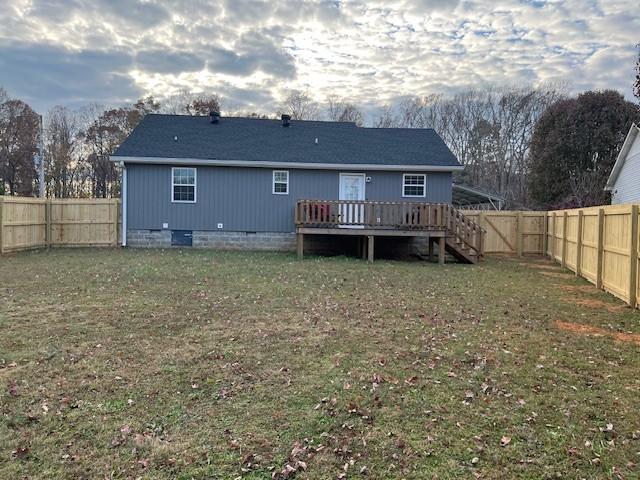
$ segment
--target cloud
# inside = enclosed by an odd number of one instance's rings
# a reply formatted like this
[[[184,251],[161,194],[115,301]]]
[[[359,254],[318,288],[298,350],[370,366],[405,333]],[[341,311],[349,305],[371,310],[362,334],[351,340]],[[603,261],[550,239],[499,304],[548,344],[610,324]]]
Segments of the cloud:
[[[99,9],[103,9],[114,17],[119,21],[130,23],[147,28],[156,26],[170,19],[169,10],[163,6],[152,2],[139,0],[103,0],[95,3]]]
[[[458,5],[460,3],[459,0],[413,0],[407,3],[407,7],[411,7],[416,10],[425,12],[442,11],[451,11],[455,9]]]
[[[96,16],[110,21],[147,27],[152,27],[170,19],[169,11],[162,5],[148,1],[136,0],[33,0],[26,10],[28,14],[41,19],[58,22],[64,22],[74,15],[85,16],[89,18]]]
[[[154,72],[168,74],[178,74],[182,72],[191,72],[203,69],[205,64],[204,60],[195,55],[185,51],[171,51],[155,49],[153,50],[142,50],[136,54],[135,60],[137,68],[150,72]]]
[[[15,96],[22,97],[45,109],[56,103],[71,104],[94,100],[121,103],[146,92],[160,96],[177,89],[214,92],[227,96],[235,108],[261,109],[267,114],[290,89],[307,90],[320,100],[333,93],[364,105],[383,104],[408,95],[450,93],[487,84],[535,84],[553,81],[571,82],[575,92],[592,88],[617,88],[630,98],[640,19],[635,0],[291,0],[285,3],[262,0],[6,0],[0,12],[0,82]]]
[[[96,50],[70,51],[64,48],[42,44],[0,43],[0,71],[3,72],[0,80],[4,87],[14,96],[18,96],[40,108],[61,104],[80,106],[92,102],[114,103],[127,99],[134,99],[142,92],[127,72],[132,67],[132,58],[128,52],[114,50],[107,52]],[[47,102],[41,102],[46,96]]]
[[[208,69],[213,73],[221,73],[239,76],[252,74],[258,71],[277,77],[295,77],[295,65],[294,58],[278,43],[278,39],[259,32],[250,32],[239,38],[234,44],[233,49],[228,49],[216,47],[202,48],[208,52],[207,61]]]

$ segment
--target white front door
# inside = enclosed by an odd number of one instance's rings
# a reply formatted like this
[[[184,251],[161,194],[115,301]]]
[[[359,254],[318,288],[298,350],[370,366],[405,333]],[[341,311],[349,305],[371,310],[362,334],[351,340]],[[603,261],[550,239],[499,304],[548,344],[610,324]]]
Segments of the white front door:
[[[365,201],[365,174],[361,174],[341,173],[339,184],[339,200],[348,202],[353,201]],[[347,203],[340,206],[340,213],[341,219],[348,227],[359,228],[363,228],[363,225],[357,225],[364,223],[364,214],[365,210],[363,204]]]

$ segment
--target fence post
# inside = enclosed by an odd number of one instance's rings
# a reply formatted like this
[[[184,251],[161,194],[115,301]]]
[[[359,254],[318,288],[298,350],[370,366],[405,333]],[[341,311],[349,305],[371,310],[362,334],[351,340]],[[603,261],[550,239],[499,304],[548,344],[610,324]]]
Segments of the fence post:
[[[112,243],[114,247],[118,247],[118,241],[119,207],[117,199],[113,199],[111,205],[111,209],[113,216],[113,233],[114,237]]]
[[[636,306],[637,294],[637,279],[638,257],[638,205],[631,205],[631,225],[630,256],[630,268],[629,291],[629,304],[632,308]]]
[[[3,217],[4,203],[4,199],[1,195],[0,198],[0,254],[1,256],[4,252],[4,230]]]
[[[548,212],[544,212],[543,222],[544,221],[543,228],[543,232],[542,253],[543,257],[547,257],[548,251]]]
[[[556,212],[553,212],[552,215],[552,236],[551,241],[552,239],[551,248],[551,257],[553,261],[556,261],[555,257],[556,243],[556,220],[557,216]]]
[[[582,247],[582,239],[583,217],[583,210],[579,210],[578,213],[577,239],[576,248],[577,249],[576,254],[576,268],[575,272],[576,276],[581,276]]]
[[[51,199],[46,199],[44,204],[45,210],[45,245],[48,249],[50,247],[52,242],[51,235],[51,212],[52,208]]]
[[[523,255],[524,232],[523,229],[524,228],[523,221],[523,216],[520,210],[517,215],[516,229],[517,241],[517,255],[521,258]]]
[[[562,240],[562,246],[561,265],[564,269],[566,266],[566,261],[567,239],[567,217],[568,215],[566,209],[563,214]]]
[[[596,282],[596,288],[601,289],[603,288],[603,267],[604,245],[604,209],[598,209],[598,225],[597,248],[597,259]]]

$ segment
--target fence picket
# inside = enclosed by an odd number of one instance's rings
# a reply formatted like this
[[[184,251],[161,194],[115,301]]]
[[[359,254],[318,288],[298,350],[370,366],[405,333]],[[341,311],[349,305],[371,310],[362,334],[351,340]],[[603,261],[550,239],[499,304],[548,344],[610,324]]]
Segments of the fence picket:
[[[118,246],[120,239],[118,233],[119,228],[120,204],[119,199],[45,199],[5,196],[0,198],[2,209],[2,219],[0,223],[0,253],[6,253],[29,249],[51,246]]]

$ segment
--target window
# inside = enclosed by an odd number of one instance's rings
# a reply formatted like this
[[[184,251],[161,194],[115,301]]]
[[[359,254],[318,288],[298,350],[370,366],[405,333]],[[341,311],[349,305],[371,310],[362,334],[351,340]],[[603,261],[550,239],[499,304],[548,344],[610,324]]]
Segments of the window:
[[[289,181],[289,171],[273,171],[273,189],[272,194],[280,194],[285,195],[289,193],[288,187]]]
[[[426,175],[422,174],[403,174],[403,197],[426,197]]]
[[[172,202],[185,203],[196,203],[196,168],[173,167],[172,170]]]

